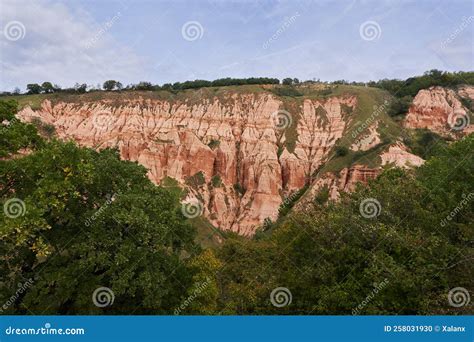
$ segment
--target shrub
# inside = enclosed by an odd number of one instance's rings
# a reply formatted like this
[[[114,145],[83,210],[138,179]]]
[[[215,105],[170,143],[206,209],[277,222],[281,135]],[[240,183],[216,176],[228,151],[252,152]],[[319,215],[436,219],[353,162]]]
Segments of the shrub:
[[[408,111],[411,104],[412,104],[413,98],[413,97],[408,95],[401,98],[394,98],[390,104],[390,105],[388,109],[388,114],[389,116],[394,117],[400,115],[405,115]]]
[[[213,151],[216,148],[220,145],[220,141],[218,140],[216,140],[212,139],[208,144],[208,145]]]
[[[32,120],[32,124],[35,125],[40,134],[47,137],[47,138],[51,138],[55,133],[55,128],[53,125],[42,122],[38,117],[34,117]]]
[[[220,176],[218,175],[216,175],[211,178],[211,183],[214,188],[218,188],[221,187],[222,183],[222,180]]]
[[[234,186],[233,185],[235,191],[241,195],[243,195],[246,191],[246,189],[239,183],[235,183]]]
[[[205,179],[204,175],[202,171],[200,171],[198,172],[192,176],[186,178],[185,181],[186,184],[194,188],[197,188],[205,184]]]
[[[287,86],[283,87],[280,87],[273,89],[273,93],[274,93],[279,96],[292,96],[290,97],[302,96],[303,94],[295,88],[291,86]]]
[[[337,146],[335,152],[337,157],[341,157],[345,156],[349,153],[349,149],[347,147],[343,146]]]

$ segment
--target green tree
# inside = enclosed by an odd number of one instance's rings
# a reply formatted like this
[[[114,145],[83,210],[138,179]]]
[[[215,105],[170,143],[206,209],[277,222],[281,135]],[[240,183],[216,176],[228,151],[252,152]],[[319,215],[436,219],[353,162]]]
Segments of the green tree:
[[[141,82],[139,82],[136,86],[135,84],[135,89],[138,90],[153,90],[153,86],[152,83],[143,81]]]
[[[223,263],[217,258],[212,250],[207,249],[195,258],[191,260],[190,265],[194,275],[192,279],[192,285],[187,292],[187,298],[189,305],[180,310],[179,306],[177,309],[184,314],[194,313],[203,314],[215,314],[218,309],[219,290],[218,273]]]
[[[46,93],[51,93],[55,91],[55,89],[52,83],[50,82],[43,82],[41,86],[43,91]]]
[[[163,188],[153,185],[147,177],[145,168],[131,162],[121,161],[117,150],[103,150],[99,152],[67,143],[52,140],[41,144],[24,157],[0,160],[0,192],[2,206],[7,207],[10,199],[15,199],[20,215],[6,215],[0,215],[0,302],[5,303],[17,290],[17,284],[31,278],[33,282],[5,312],[12,313],[87,314],[96,313],[171,313],[192,282],[192,275],[185,263],[185,257],[194,254],[194,231],[186,222],[176,197]],[[115,299],[113,304],[102,309],[96,306],[92,299],[94,291],[101,286],[112,289]],[[12,104],[0,102],[2,117],[12,118],[15,109]],[[10,142],[2,138],[2,150],[13,150]],[[31,146],[40,137],[31,135]],[[19,126],[35,128],[18,122]]]
[[[41,86],[39,84],[33,83],[35,84],[27,84],[27,87],[26,87],[28,94],[39,94],[43,90]]]
[[[258,240],[227,239],[219,254],[220,259],[227,262],[221,276],[222,288],[220,309],[227,313],[252,314],[258,313],[285,314],[456,314],[469,313],[469,307],[453,308],[448,303],[447,294],[454,287],[472,288],[474,250],[472,246],[474,235],[474,178],[474,134],[441,150],[423,166],[413,172],[396,169],[387,170],[367,187],[361,185],[352,194],[343,194],[340,202],[315,201],[303,210],[291,212],[268,236],[260,234]],[[286,287],[292,294],[291,304],[280,308],[275,307],[268,298],[275,287]],[[374,211],[364,211],[363,205],[369,200]]]
[[[400,115],[406,115],[411,105],[413,100],[412,96],[407,95],[401,98],[395,98],[392,100],[388,109],[388,114],[393,117]]]
[[[87,84],[82,84],[76,83],[74,86],[74,91],[81,94],[86,92],[87,90]]]
[[[17,111],[17,101],[0,101],[0,158],[11,157],[19,152],[23,149],[31,149],[42,144],[42,140],[38,137],[36,128],[32,125],[25,125],[15,118],[15,114]]]
[[[108,80],[103,83],[103,89],[107,91],[111,91],[115,89],[117,85],[117,81],[113,80]]]

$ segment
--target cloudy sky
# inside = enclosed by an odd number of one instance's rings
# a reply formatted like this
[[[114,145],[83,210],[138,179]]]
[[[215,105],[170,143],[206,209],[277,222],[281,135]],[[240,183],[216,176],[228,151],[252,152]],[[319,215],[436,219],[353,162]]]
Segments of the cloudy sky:
[[[12,90],[17,86],[24,90],[26,84],[48,81],[67,87],[77,82],[95,85],[109,79],[120,80],[123,84],[136,83],[144,80],[159,84],[196,79],[263,76],[282,78],[290,76],[302,79],[336,80],[341,79],[362,81],[386,78],[406,78],[434,68],[453,71],[474,71],[474,0],[358,1],[347,0],[343,1],[315,0],[311,1],[185,0],[170,1],[150,0],[73,0],[65,1],[43,0],[0,0],[0,90]]]

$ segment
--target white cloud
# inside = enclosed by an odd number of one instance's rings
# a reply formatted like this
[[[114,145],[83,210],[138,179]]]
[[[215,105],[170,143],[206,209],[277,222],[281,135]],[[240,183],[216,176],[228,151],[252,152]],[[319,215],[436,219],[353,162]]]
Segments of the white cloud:
[[[0,36],[0,59],[1,63],[0,90],[10,90],[17,86],[24,89],[26,83],[39,83],[45,81],[50,81],[64,86],[72,86],[75,82],[93,84],[100,83],[107,79],[130,80],[145,75],[143,68],[144,60],[114,40],[112,33],[115,25],[127,14],[126,7],[117,12],[111,12],[109,20],[102,23],[96,23],[88,13],[79,9],[72,10],[63,4],[54,3],[50,1],[2,0],[0,15],[0,28],[5,31]],[[14,40],[8,39],[8,34],[5,30],[6,25],[12,21],[17,21],[24,25],[25,33],[22,39]]]

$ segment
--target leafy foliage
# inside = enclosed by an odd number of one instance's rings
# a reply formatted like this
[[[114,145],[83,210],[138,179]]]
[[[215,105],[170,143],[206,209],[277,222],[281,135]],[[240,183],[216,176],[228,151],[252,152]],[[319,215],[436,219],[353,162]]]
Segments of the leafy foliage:
[[[146,176],[146,170],[136,163],[120,161],[118,151],[109,149],[98,152],[53,140],[45,143],[24,157],[0,161],[0,185],[2,206],[11,198],[23,200],[25,211],[18,217],[0,216],[1,255],[0,270],[0,300],[3,304],[15,293],[18,283],[30,278],[34,281],[5,312],[13,313],[87,314],[92,313],[171,313],[191,285],[191,276],[182,255],[193,255],[195,232],[186,222],[180,211],[177,198],[166,190],[151,183]],[[112,306],[102,309],[94,305],[92,298],[93,291],[102,286],[109,287],[114,292],[115,300]],[[14,106],[2,103],[2,115],[11,117]],[[17,122],[18,130],[35,132],[34,127]],[[2,133],[2,151],[13,151],[12,144],[5,145]],[[32,135],[31,145],[41,138]],[[9,127],[7,134],[12,137]],[[17,144],[23,143],[24,137]]]
[[[349,149],[347,147],[343,146],[338,146],[337,148],[336,146],[335,152],[336,156],[340,157],[345,156],[349,153]]]
[[[0,158],[9,157],[19,152],[23,149],[33,148],[41,145],[43,140],[37,135],[37,131],[35,127],[31,125],[26,125],[20,122],[15,116],[17,109],[17,103],[14,101],[0,101]]]
[[[41,86],[42,90],[46,93],[51,93],[55,91],[54,87],[51,82],[43,82]]]
[[[201,171],[200,171],[191,176],[186,178],[185,183],[190,186],[196,189],[205,184],[205,177],[203,172]]]
[[[55,133],[55,129],[54,125],[49,124],[45,123],[38,118],[39,117],[34,117],[32,120],[32,124],[36,127],[40,135],[44,136],[48,138],[52,138],[53,137]]]
[[[395,97],[391,102],[388,110],[388,114],[392,117],[394,117],[407,114],[408,111],[411,104],[413,100],[413,96],[408,95],[401,98],[399,98]]]
[[[413,77],[406,80],[391,79],[385,79],[375,82],[369,82],[368,85],[372,87],[376,87],[384,89],[396,96],[402,98],[406,96],[414,97],[420,89],[426,89],[432,86],[452,87],[457,85],[464,84],[474,85],[474,72],[445,72],[434,69],[426,72],[421,76]]]
[[[222,180],[220,176],[218,175],[214,175],[211,179],[211,183],[214,188],[217,188],[222,186]]]
[[[37,94],[41,93],[43,89],[42,88],[39,84],[33,83],[35,84],[27,84],[27,88],[28,94]]]
[[[109,91],[117,89],[121,89],[122,85],[121,83],[114,80],[108,80],[104,82],[103,87],[104,90]]]
[[[282,87],[277,87],[273,89],[272,88],[272,92],[279,96],[287,96],[294,97],[301,96],[304,94],[296,89],[298,88],[296,88],[292,86],[284,86]]]
[[[418,155],[424,159],[427,159],[437,154],[441,150],[447,148],[447,143],[446,139],[437,134],[426,129],[418,129],[410,136],[405,137],[403,141],[411,150],[414,154]]]
[[[350,314],[354,312],[362,314],[419,314],[468,313],[470,308],[454,308],[448,305],[447,294],[452,287],[460,286],[472,290],[473,267],[474,201],[466,200],[467,196],[474,193],[474,155],[474,136],[470,136],[444,149],[413,174],[397,169],[387,170],[368,187],[359,187],[354,193],[343,196],[340,202],[329,202],[323,205],[326,199],[317,198],[312,207],[293,213],[268,236],[260,235],[258,240],[246,241],[238,238],[228,239],[219,254],[226,271],[221,274],[222,284],[221,306],[225,313],[250,314],[267,313],[282,314]],[[271,291],[278,286],[284,286],[292,292],[292,302],[288,307],[276,308],[269,301]],[[360,214],[360,203],[367,198],[374,198],[382,205],[378,217],[366,218]],[[364,302],[375,288],[380,289],[371,300]],[[458,214],[447,221],[454,209]],[[366,303],[356,311],[361,303]]]

